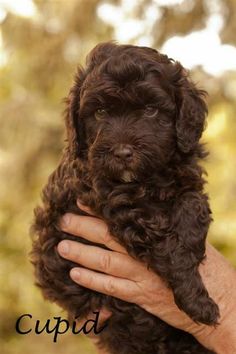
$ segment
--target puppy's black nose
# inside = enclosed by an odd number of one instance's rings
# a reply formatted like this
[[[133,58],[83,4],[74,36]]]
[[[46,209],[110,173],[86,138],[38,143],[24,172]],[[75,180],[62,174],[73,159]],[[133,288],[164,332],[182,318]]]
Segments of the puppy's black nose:
[[[127,144],[120,144],[116,146],[113,151],[115,157],[125,160],[130,160],[132,158],[133,154],[133,150],[131,146]]]

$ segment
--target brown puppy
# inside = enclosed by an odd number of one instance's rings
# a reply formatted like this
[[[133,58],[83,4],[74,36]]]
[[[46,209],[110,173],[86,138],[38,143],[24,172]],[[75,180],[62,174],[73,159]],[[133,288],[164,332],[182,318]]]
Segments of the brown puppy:
[[[78,197],[108,223],[110,231],[132,256],[144,262],[164,279],[173,291],[176,304],[195,321],[211,325],[216,324],[219,313],[218,307],[208,295],[197,269],[204,258],[206,237],[211,218],[207,195],[203,193],[204,180],[202,176],[203,170],[197,163],[207,155],[199,141],[203,130],[207,111],[204,99],[204,91],[197,89],[190,80],[186,71],[180,64],[150,48],[110,43],[104,43],[95,47],[88,57],[85,69],[79,69],[67,101],[66,125],[68,138],[66,147],[60,164],[50,177],[43,191],[43,206],[36,208],[33,229],[36,236],[33,246],[32,257],[36,272],[37,282],[46,298],[57,303],[68,311],[70,317],[83,316],[105,305],[113,313],[106,328],[100,335],[101,341],[113,354],[159,354],[210,353],[185,332],[176,330],[137,306],[78,286],[69,278],[69,271],[75,264],[60,257],[55,249],[61,239],[79,240],[59,230],[57,223],[64,212],[82,213],[75,204]]]

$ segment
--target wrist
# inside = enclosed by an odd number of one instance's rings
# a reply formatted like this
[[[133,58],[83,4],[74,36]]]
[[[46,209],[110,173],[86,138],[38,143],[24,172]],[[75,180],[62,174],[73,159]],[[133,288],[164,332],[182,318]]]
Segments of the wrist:
[[[193,334],[198,341],[206,347],[211,350],[218,354],[231,354],[236,353],[236,333],[235,329],[236,323],[236,309],[233,310],[232,315],[228,316],[220,321],[219,325],[215,327],[203,326],[197,331]]]
[[[194,326],[192,333],[198,341],[208,348],[219,354],[231,354],[236,353],[236,273],[232,266],[214,249],[211,246],[207,245],[207,257],[205,262],[200,267],[200,272],[206,286],[209,291],[209,295],[213,298],[218,305],[220,310],[219,324],[216,326],[208,326],[204,325]]]

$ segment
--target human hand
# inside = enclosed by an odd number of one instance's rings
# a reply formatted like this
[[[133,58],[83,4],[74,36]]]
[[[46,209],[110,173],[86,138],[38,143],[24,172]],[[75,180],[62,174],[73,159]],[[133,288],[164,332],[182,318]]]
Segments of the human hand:
[[[147,269],[146,265],[130,257],[122,246],[114,240],[108,231],[107,225],[102,220],[92,216],[79,216],[71,214],[66,214],[61,225],[62,230],[72,234],[80,236],[94,242],[106,245],[111,250],[105,250],[95,246],[85,245],[78,242],[67,240],[61,241],[58,246],[58,250],[61,256],[82,265],[87,268],[75,267],[70,272],[70,276],[76,283],[99,292],[119,298],[125,301],[135,303],[149,312],[157,316],[169,324],[192,334],[204,345],[208,348],[224,354],[236,352],[236,278],[235,271],[219,253],[211,246],[207,245],[206,253],[207,257],[204,263],[200,267],[200,272],[210,295],[220,307],[220,324],[217,328],[195,323],[183,312],[175,304],[172,292],[158,275]],[[79,204],[80,209],[92,214],[88,208]]]

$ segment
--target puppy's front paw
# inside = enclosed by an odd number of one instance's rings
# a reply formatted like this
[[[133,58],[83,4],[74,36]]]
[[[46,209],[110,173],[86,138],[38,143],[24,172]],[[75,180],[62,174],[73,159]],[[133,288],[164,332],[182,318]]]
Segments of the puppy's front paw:
[[[176,303],[180,309],[184,311],[192,320],[198,323],[202,323],[208,325],[217,325],[220,314],[218,305],[207,295],[203,295],[205,296],[200,296],[195,299],[191,299],[190,301],[186,299],[179,299],[175,298],[176,302]]]
[[[209,297],[208,298],[202,297],[203,298],[199,297],[194,305],[195,306],[197,311],[194,311],[193,316],[190,315],[192,314],[189,314],[195,322],[199,322],[208,325],[217,325],[218,323],[218,319],[220,315],[219,308],[217,304]]]

